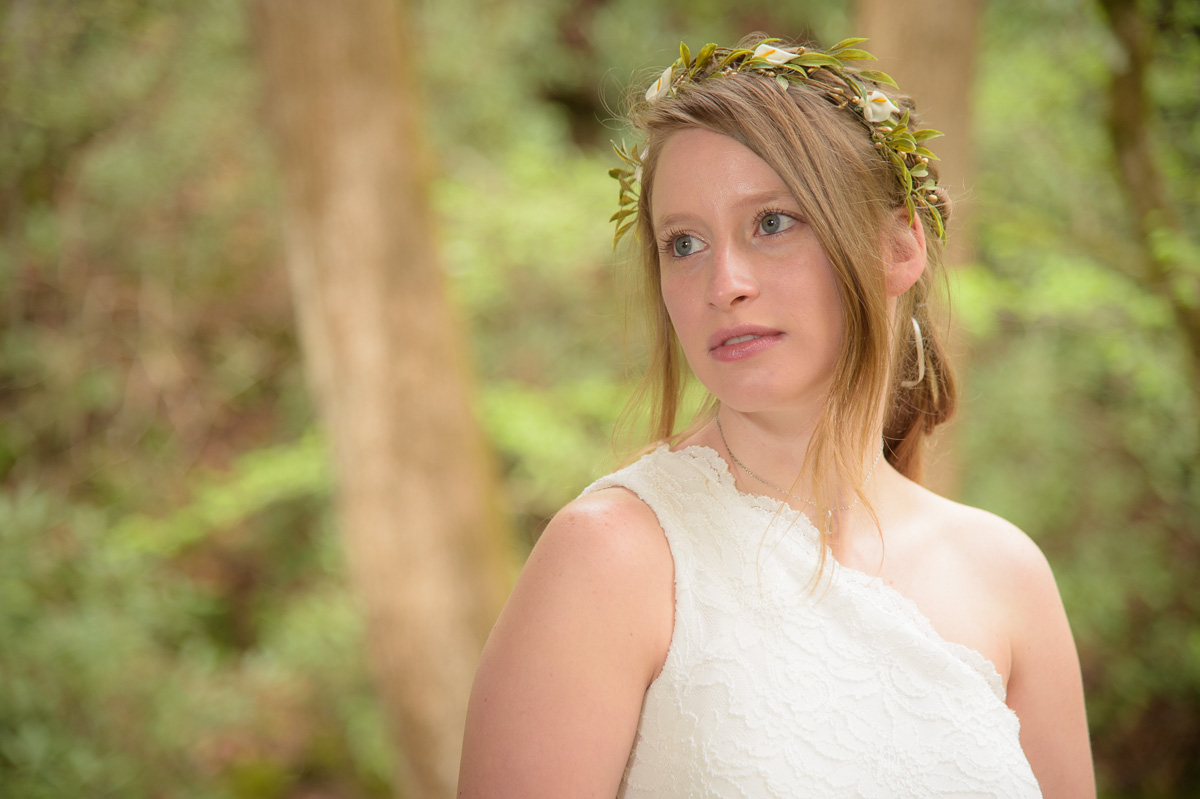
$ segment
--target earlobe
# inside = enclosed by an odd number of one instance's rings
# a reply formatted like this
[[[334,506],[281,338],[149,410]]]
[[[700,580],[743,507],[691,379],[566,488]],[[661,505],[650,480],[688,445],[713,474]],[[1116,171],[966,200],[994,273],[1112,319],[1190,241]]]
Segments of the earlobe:
[[[926,244],[924,226],[919,218],[909,221],[907,208],[901,207],[894,213],[885,235],[885,254],[887,266],[887,293],[889,297],[898,297],[914,285],[924,271],[926,264]]]

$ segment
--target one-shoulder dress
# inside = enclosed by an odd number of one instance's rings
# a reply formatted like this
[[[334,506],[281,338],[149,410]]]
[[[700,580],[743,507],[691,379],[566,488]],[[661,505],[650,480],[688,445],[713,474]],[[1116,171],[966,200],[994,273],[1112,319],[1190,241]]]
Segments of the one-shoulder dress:
[[[1039,787],[1019,743],[1019,719],[1005,703],[1005,688],[993,665],[975,650],[943,639],[915,604],[877,578],[840,565],[828,556],[820,584],[811,584],[820,555],[818,534],[804,515],[768,498],[739,492],[724,460],[711,448],[693,447],[673,452],[664,445],[629,466],[591,484],[584,493],[618,485],[632,491],[654,511],[668,541],[675,569],[675,626],[662,671],[647,689],[634,743],[618,795],[619,799],[678,797],[764,798],[877,797],[881,799],[947,797],[1041,797]]]

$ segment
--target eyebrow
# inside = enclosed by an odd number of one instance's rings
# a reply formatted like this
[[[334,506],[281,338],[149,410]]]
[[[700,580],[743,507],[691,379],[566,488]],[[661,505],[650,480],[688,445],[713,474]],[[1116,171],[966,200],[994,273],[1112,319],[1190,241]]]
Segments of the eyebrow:
[[[790,191],[783,189],[774,189],[744,196],[736,201],[736,209],[786,203],[798,207],[798,203]],[[673,213],[654,221],[655,230],[678,225],[687,221],[694,216],[692,213],[685,211]]]

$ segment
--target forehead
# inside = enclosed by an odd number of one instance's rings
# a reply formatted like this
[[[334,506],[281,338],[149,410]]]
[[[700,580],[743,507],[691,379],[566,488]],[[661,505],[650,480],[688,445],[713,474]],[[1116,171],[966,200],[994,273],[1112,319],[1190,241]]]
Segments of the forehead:
[[[656,229],[678,216],[705,216],[729,214],[764,202],[791,200],[791,194],[786,184],[767,163],[741,143],[727,136],[705,129],[688,129],[672,134],[664,144],[655,170],[650,212]]]

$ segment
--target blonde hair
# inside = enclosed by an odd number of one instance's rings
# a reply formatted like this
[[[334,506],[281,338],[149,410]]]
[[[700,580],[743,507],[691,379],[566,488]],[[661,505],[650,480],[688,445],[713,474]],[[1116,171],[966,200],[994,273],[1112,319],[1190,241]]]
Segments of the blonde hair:
[[[661,291],[657,239],[650,214],[657,161],[666,140],[678,131],[700,127],[737,140],[769,165],[789,188],[832,266],[839,291],[845,331],[825,406],[804,458],[804,471],[814,488],[815,520],[829,518],[838,486],[852,486],[863,500],[863,454],[879,446],[873,435],[882,420],[885,456],[888,462],[911,479],[921,479],[923,439],[954,413],[956,386],[926,305],[931,286],[940,274],[941,246],[928,213],[917,213],[926,230],[927,266],[915,285],[900,298],[890,330],[887,310],[886,265],[879,247],[897,209],[904,208],[907,191],[890,162],[875,147],[862,117],[836,106],[813,85],[795,81],[785,90],[773,79],[752,73],[735,72],[681,85],[652,104],[636,103],[630,121],[645,137],[636,228],[649,320],[649,364],[630,406],[650,405],[652,439],[676,442],[688,433],[675,431],[686,381],[686,363],[666,310]],[[921,369],[910,317],[917,319],[923,334],[925,378],[908,388]],[[949,219],[949,199],[939,188],[936,206],[943,219]],[[697,418],[707,422],[717,404],[711,397]],[[916,125],[911,99],[893,96],[893,101],[910,112]],[[739,47],[753,47],[761,36],[739,42]]]

